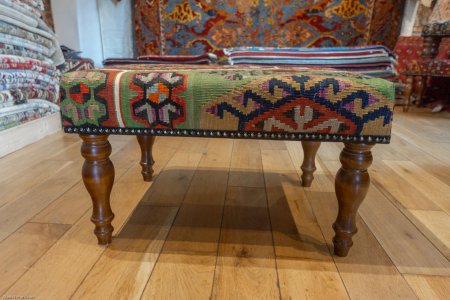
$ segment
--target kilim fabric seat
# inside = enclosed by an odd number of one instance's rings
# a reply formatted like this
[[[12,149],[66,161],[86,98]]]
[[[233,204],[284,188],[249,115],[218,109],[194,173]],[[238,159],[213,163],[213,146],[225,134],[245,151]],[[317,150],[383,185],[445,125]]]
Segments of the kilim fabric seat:
[[[101,244],[110,243],[113,229],[111,223],[114,216],[110,207],[109,198],[114,178],[114,168],[109,158],[111,147],[107,139],[109,134],[123,134],[136,135],[142,150],[141,164],[144,180],[151,180],[153,160],[152,147],[156,136],[180,136],[290,140],[302,141],[305,157],[302,167],[303,186],[310,186],[315,168],[315,156],[321,142],[343,142],[345,146],[340,157],[342,166],[336,177],[336,193],[339,203],[339,214],[333,226],[336,233],[334,240],[336,255],[345,256],[352,244],[352,235],[356,233],[355,216],[359,205],[365,197],[370,181],[367,170],[372,160],[370,149],[375,143],[389,143],[394,102],[394,85],[388,81],[342,72],[293,68],[242,66],[126,65],[102,69],[67,73],[62,78],[60,104],[65,132],[79,134],[83,140],[82,154],[86,160],[82,172],[84,182],[92,198],[94,206],[92,219],[96,226],[95,232]]]

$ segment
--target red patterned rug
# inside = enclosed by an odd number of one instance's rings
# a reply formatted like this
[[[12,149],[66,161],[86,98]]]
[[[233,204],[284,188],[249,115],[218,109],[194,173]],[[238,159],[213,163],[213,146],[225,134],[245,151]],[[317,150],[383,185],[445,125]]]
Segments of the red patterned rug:
[[[382,44],[392,49],[395,45],[400,26],[404,0],[289,0],[279,1],[257,0],[231,0],[227,1],[213,0],[162,0],[156,1],[134,0],[134,17],[138,55],[160,54],[177,55],[194,55],[210,52],[221,54],[222,48],[239,46],[306,47],[349,46]]]

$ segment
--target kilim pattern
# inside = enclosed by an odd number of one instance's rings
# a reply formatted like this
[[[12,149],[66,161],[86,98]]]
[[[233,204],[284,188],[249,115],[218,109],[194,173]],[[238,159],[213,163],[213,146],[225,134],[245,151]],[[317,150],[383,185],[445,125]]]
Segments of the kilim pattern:
[[[149,133],[157,135],[171,134],[266,138],[306,138],[336,141],[349,138],[360,141],[389,142],[394,101],[394,85],[386,80],[342,72],[293,68],[208,66],[196,66],[193,70],[189,66],[131,65],[132,71],[122,65],[115,68],[74,72],[63,75],[61,83],[60,102],[63,124],[67,132],[103,132],[132,134]]]
[[[265,0],[159,0],[152,1],[134,0],[134,16],[137,51],[139,55],[161,54],[166,55],[196,55],[210,52],[221,54],[222,49],[230,47],[249,46],[284,47],[310,47],[355,46],[382,44],[392,49],[396,42],[400,27],[404,0],[285,0],[281,1]]]

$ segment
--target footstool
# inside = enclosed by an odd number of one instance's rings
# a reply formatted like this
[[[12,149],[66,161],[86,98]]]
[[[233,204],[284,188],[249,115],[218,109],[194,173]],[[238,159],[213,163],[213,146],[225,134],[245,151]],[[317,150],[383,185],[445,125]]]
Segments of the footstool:
[[[142,174],[145,181],[152,180],[153,164],[152,149],[156,136],[173,136],[244,139],[301,140],[305,153],[302,167],[302,184],[306,187],[311,185],[315,169],[315,156],[321,142],[342,142],[345,146],[340,156],[342,166],[336,175],[335,186],[339,209],[338,215],[333,227],[336,234],[333,239],[335,255],[346,256],[353,243],[351,238],[356,232],[355,217],[359,206],[367,193],[370,181],[367,170],[372,161],[371,148],[375,143],[389,143],[394,103],[394,87],[392,83],[381,79],[328,70],[312,70],[297,68],[238,66],[138,65],[134,64],[68,73],[61,78],[60,103],[64,132],[79,134],[82,140],[81,153],[85,160],[82,170],[82,177],[93,203],[92,221],[95,225],[95,233],[100,244],[111,243],[113,229],[111,225],[114,215],[110,206],[110,194],[114,180],[114,167],[109,157],[112,151],[108,135],[136,135],[142,152],[141,158]]]

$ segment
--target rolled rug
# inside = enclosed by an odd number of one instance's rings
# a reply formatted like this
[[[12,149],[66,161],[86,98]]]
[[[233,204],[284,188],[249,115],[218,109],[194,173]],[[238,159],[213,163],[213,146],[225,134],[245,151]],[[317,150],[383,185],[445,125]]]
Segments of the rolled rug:
[[[11,55],[0,55],[0,70],[4,69],[13,70],[27,70],[39,72],[44,74],[57,76],[59,74],[55,66],[51,63],[46,62],[31,58]]]
[[[54,61],[49,58],[37,52],[28,49],[23,47],[5,44],[4,43],[0,43],[0,55],[13,55],[26,57],[41,60],[43,61],[54,65]]]
[[[46,89],[39,89],[28,87],[29,88],[16,89],[4,90],[0,90],[0,103],[10,102],[12,101],[18,103],[26,102],[29,99],[41,99],[49,101],[53,103],[57,103],[58,97],[58,92],[50,91]]]
[[[41,10],[37,9],[34,7],[26,3],[21,0],[0,0],[0,4],[8,7],[28,16],[31,18],[38,20],[41,16]]]
[[[17,10],[5,5],[1,4],[0,5],[0,15],[1,15],[14,19],[32,27],[37,27],[39,23],[38,23],[37,19],[35,19]]]
[[[49,48],[42,45],[26,39],[11,35],[2,33],[0,33],[0,43],[2,43],[15,46],[23,47],[23,48],[37,52],[45,56],[50,57],[53,55],[56,50],[57,49],[51,48]]]
[[[14,36],[28,40],[44,46],[49,48],[54,47],[53,42],[49,39],[38,34],[28,31],[16,26],[14,26],[10,24],[3,21],[0,21],[0,33],[8,34]]]
[[[57,67],[65,62],[64,57],[60,48],[59,43],[56,38],[56,37],[46,25],[44,24],[47,27],[48,31],[28,25],[14,18],[9,17],[0,13],[0,20],[2,21],[21,28],[25,30],[42,36],[51,40],[53,44],[55,51],[51,58]],[[44,23],[41,19],[40,23]],[[19,48],[14,50],[20,50]]]
[[[0,89],[3,85],[12,84],[37,84],[43,86],[47,85],[52,86],[52,90],[59,82],[59,78],[55,76],[52,76],[45,74],[33,71],[21,70],[11,70],[7,71],[3,70],[0,70]]]
[[[43,11],[45,8],[44,4],[42,0],[21,0],[22,2],[27,4],[41,11]]]
[[[31,100],[27,103],[14,106],[2,109],[0,109],[0,130],[3,130],[14,127],[21,124],[40,118],[53,114],[59,111],[59,107],[54,104],[44,100]]]

